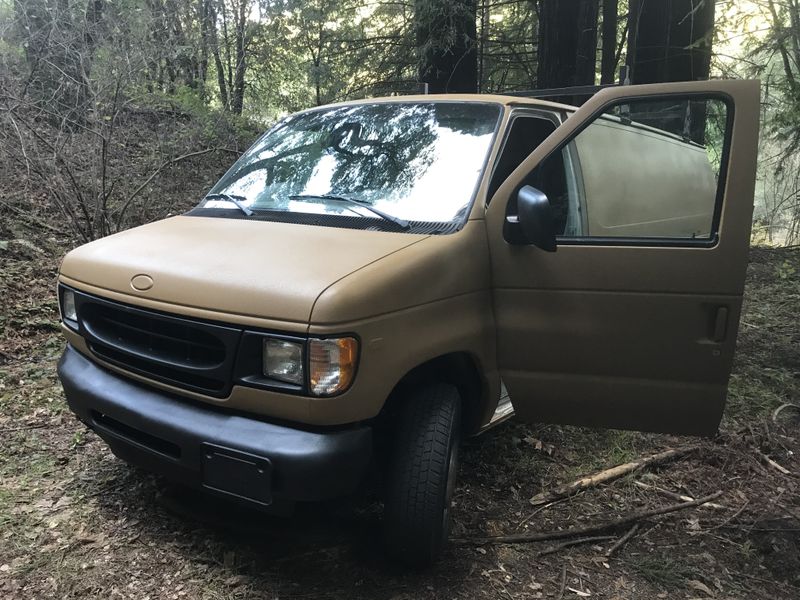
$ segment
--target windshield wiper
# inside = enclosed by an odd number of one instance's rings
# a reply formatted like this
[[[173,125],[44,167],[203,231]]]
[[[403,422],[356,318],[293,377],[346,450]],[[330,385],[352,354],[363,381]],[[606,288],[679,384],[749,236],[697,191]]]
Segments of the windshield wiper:
[[[224,200],[234,204],[247,216],[252,216],[254,212],[240,201],[247,199],[244,196],[222,193],[207,194],[203,199],[206,200]]]
[[[411,227],[408,221],[394,216],[384,212],[376,208],[366,201],[359,199],[327,194],[297,194],[289,196],[289,200],[312,200],[317,199],[354,204],[362,207],[366,209],[385,220],[395,224],[403,230],[407,230]]]

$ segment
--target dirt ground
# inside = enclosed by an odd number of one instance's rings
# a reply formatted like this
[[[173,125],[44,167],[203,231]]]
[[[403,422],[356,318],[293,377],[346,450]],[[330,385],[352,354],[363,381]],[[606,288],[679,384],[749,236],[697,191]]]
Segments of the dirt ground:
[[[697,498],[721,490],[716,507],[700,507],[642,521],[635,535],[609,558],[604,555],[615,539],[557,549],[558,542],[511,545],[452,545],[439,565],[423,572],[405,572],[384,560],[378,540],[380,506],[371,490],[332,504],[300,506],[295,517],[278,519],[236,509],[195,492],[178,489],[121,463],[67,411],[54,367],[64,343],[58,333],[54,286],[57,264],[68,243],[56,233],[33,234],[34,229],[3,220],[0,229],[0,389],[0,598],[187,598],[210,599],[369,598],[393,600],[451,598],[693,598],[790,599],[800,597],[800,413],[790,406],[773,418],[773,411],[787,402],[800,403],[800,250],[753,249],[746,303],[727,411],[719,436],[684,459],[655,470],[637,473],[553,505],[535,508],[528,501],[534,494],[584,474],[667,448],[696,444],[696,440],[669,436],[509,423],[466,444],[455,502],[454,538],[554,530],[603,522],[635,511],[675,503],[663,490]],[[627,527],[607,532],[618,538]]]

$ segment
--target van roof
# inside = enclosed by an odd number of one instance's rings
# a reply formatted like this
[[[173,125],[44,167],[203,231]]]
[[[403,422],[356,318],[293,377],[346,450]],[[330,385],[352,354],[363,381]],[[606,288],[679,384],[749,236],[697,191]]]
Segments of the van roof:
[[[379,103],[426,102],[474,102],[495,103],[507,106],[515,106],[538,107],[572,111],[577,110],[575,106],[530,97],[492,94],[441,94],[403,95],[368,98],[333,103],[308,109],[308,111],[319,110],[320,108]]]

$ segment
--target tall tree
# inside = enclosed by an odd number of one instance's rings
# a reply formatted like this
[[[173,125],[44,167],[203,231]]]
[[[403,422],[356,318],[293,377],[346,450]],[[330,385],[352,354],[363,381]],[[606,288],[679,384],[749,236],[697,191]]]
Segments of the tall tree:
[[[759,164],[765,173],[764,179],[772,193],[764,194],[764,211],[761,215],[767,226],[767,235],[770,242],[774,232],[783,232],[786,243],[800,243],[800,0],[781,2],[767,0],[765,16],[770,24],[770,32],[753,48],[755,57],[761,58],[751,66],[750,72],[763,80],[762,118],[765,126],[761,142],[763,156]]]
[[[631,81],[638,84],[677,81],[687,81],[707,79],[709,75],[714,23],[715,0],[629,0],[628,64]]]
[[[708,79],[710,72],[711,46],[713,41],[715,0],[630,0],[628,52],[629,76],[632,83],[639,84],[697,80]],[[704,143],[706,130],[706,111],[698,105],[691,113],[688,121],[681,115],[659,117],[661,127],[678,132],[688,124],[687,134],[698,143]]]
[[[247,21],[251,7],[249,0],[238,0],[238,3],[234,3],[235,15],[235,63],[233,85],[231,92],[231,111],[236,114],[242,114],[244,101],[245,83],[245,74],[247,66],[247,47],[248,43],[247,34]]]
[[[537,75],[537,88],[552,88],[592,84],[595,82],[598,11],[598,0],[541,0],[539,4],[539,55]]]
[[[415,9],[415,22],[420,65],[419,70],[419,80],[427,84],[430,93],[460,92],[477,92],[478,85],[476,0],[416,0]]]
[[[602,44],[601,67],[601,84],[611,84],[614,82],[617,65],[617,38],[618,16],[618,0],[602,0],[602,31],[601,36]]]

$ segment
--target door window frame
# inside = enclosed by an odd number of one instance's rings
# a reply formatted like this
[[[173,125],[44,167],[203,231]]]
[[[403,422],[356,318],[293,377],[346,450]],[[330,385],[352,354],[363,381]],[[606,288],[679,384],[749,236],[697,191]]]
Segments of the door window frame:
[[[534,106],[510,105],[510,110],[501,142],[495,157],[491,170],[488,174],[486,188],[487,192],[484,201],[484,208],[488,207],[493,197],[503,182],[499,182],[497,188],[491,194],[489,191],[495,176],[496,171],[506,149],[514,123],[517,119],[522,117],[533,118],[549,121],[554,125],[554,129],[551,135],[565,122],[570,113],[567,111],[556,109],[549,110]],[[523,162],[527,157],[522,158]]]
[[[545,156],[537,165],[537,169],[554,155],[570,145],[587,128],[606,113],[609,108],[626,103],[645,102],[649,99],[656,100],[675,98],[683,100],[699,99],[722,101],[726,108],[725,134],[715,197],[709,238],[626,237],[594,236],[556,236],[556,243],[560,246],[621,246],[644,247],[687,247],[712,248],[719,243],[719,229],[727,181],[735,112],[735,102],[729,94],[721,92],[668,92],[629,97],[616,98],[604,104],[597,109],[566,139]],[[573,154],[576,159],[574,165],[580,173],[580,158],[574,150]],[[586,197],[580,197],[584,216],[586,212]],[[513,202],[509,201],[506,208],[506,216],[513,208]],[[512,194],[512,199],[522,186],[521,184]]]

